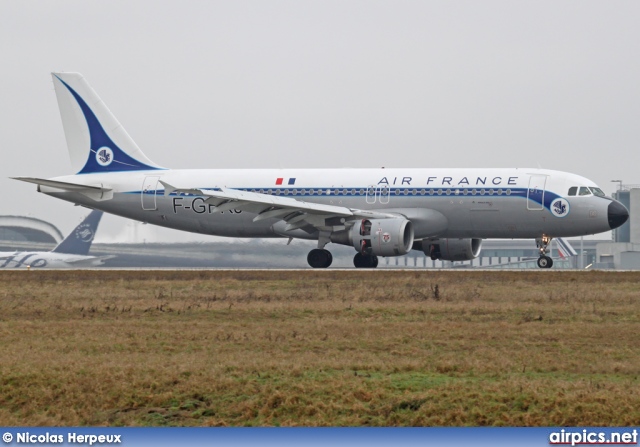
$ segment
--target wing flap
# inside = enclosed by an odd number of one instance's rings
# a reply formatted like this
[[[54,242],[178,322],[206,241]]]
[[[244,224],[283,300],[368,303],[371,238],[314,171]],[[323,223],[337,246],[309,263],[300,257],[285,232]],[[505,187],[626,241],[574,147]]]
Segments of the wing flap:
[[[256,216],[253,220],[253,222],[257,222],[263,220],[273,218],[283,218],[288,215],[292,213],[292,210],[288,209],[276,208],[269,208],[263,211]]]

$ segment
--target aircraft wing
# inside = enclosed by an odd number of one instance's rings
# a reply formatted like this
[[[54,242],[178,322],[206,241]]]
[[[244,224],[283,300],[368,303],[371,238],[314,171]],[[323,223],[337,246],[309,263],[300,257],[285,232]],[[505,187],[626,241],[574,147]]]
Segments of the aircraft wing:
[[[194,188],[178,188],[160,180],[160,182],[164,187],[164,195],[169,195],[173,193],[194,195],[208,197],[205,201],[214,204],[217,211],[225,211],[235,209],[239,209],[256,213],[255,221],[271,218],[279,218],[287,222],[286,231],[311,226],[319,230],[327,230],[335,225],[328,224],[326,220],[334,218],[345,219],[342,223],[360,218],[388,218],[397,217],[397,214],[384,213],[375,211],[353,209],[341,206],[330,205],[307,202],[287,197],[283,197],[219,187],[214,190],[206,190]]]
[[[75,259],[65,259],[65,262],[72,264],[79,267],[84,265],[88,266],[92,266],[99,265],[103,264],[105,260],[116,258],[116,255],[106,255],[102,256],[94,256],[82,257]]]

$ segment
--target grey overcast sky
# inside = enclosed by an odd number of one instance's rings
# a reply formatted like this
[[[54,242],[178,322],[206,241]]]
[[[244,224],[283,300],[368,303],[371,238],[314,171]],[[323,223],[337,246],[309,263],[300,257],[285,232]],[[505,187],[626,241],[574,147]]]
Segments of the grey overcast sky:
[[[348,1],[227,1],[192,1],[78,0],[32,1],[5,0],[0,3],[0,59],[3,69],[0,82],[1,214],[26,214],[52,221],[66,234],[87,211],[35,192],[35,186],[7,179],[11,176],[51,177],[71,173],[50,71],[79,71],[83,74],[151,160],[166,167],[184,168],[341,167],[539,167],[575,172],[596,181],[608,194],[614,190],[613,178],[640,184],[640,1],[453,1]],[[124,218],[106,217],[105,224],[113,234],[128,224]],[[174,234],[165,229],[162,237],[171,240]]]

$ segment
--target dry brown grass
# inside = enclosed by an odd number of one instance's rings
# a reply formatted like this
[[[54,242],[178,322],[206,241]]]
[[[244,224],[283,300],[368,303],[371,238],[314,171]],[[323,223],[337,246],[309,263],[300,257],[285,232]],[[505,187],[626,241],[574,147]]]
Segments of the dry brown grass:
[[[640,347],[640,273],[591,272],[325,271],[280,272],[270,271],[8,271],[0,273],[0,425],[500,425],[640,425]]]

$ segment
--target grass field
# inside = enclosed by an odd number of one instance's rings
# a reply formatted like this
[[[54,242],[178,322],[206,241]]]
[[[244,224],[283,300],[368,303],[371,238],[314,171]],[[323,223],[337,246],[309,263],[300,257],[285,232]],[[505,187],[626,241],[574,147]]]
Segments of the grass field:
[[[331,271],[93,271],[0,271],[0,425],[275,426],[578,425],[640,425],[640,273],[593,272]]]

